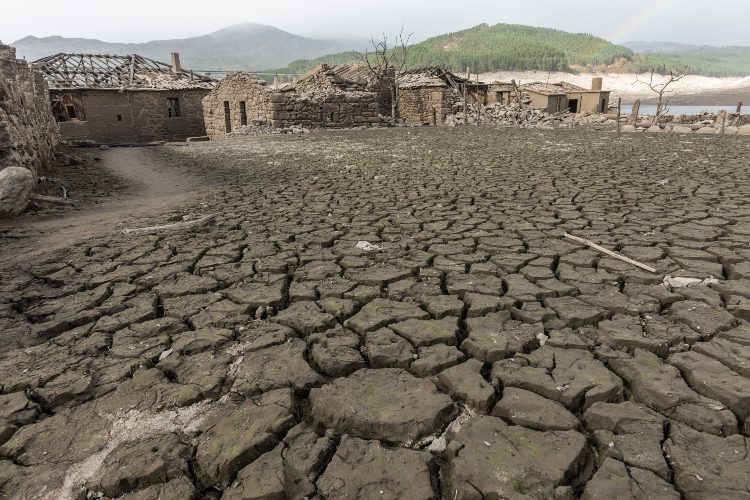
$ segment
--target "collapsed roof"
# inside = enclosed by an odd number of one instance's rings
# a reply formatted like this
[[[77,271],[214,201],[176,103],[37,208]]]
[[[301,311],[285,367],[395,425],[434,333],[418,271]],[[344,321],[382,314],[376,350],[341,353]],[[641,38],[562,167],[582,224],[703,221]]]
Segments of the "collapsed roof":
[[[399,88],[406,88],[439,87],[445,88],[448,87],[456,90],[460,89],[461,85],[467,84],[471,87],[477,85],[477,83],[457,75],[440,66],[423,68],[405,71],[399,75]],[[483,82],[479,82],[479,86],[487,86]]]
[[[51,90],[77,89],[164,90],[212,89],[217,81],[202,74],[183,71],[173,72],[170,65],[134,54],[129,56],[58,53],[35,61],[31,64],[43,73]]]
[[[294,90],[302,92],[329,90],[335,92],[344,92],[371,91],[374,86],[374,79],[368,68],[363,65],[355,63],[348,63],[331,67],[325,64],[318,66],[303,76],[294,84],[283,89],[286,90]]]

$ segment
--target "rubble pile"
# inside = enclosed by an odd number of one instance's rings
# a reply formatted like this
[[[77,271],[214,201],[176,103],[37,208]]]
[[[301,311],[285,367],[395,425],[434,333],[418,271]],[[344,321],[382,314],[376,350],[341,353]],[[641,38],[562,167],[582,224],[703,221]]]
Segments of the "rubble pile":
[[[445,124],[451,126],[467,124],[471,125],[477,123],[478,113],[480,124],[511,125],[526,128],[562,128],[581,125],[601,124],[614,126],[616,118],[610,115],[599,113],[573,113],[567,112],[557,113],[548,113],[542,110],[514,105],[504,105],[500,103],[478,106],[470,104],[468,108],[468,114],[463,112],[463,102],[458,102],[452,108],[452,114],[447,116]]]
[[[643,132],[658,133],[669,132],[685,134],[695,133],[706,134],[741,135],[750,136],[750,115],[743,115],[736,113],[727,113],[725,118],[722,113],[706,112],[692,115],[663,115],[657,119],[652,116],[640,116],[638,121],[621,127],[624,132]]]
[[[0,217],[19,214],[25,208],[40,174],[50,165],[54,158],[54,150],[59,141],[59,132],[50,108],[47,86],[41,74],[33,70],[25,61],[17,60],[14,48],[0,43]]]

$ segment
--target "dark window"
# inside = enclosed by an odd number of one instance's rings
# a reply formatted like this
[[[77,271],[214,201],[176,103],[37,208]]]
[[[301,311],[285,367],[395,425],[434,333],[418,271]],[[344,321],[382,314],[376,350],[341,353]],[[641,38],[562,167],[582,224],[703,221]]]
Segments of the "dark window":
[[[119,114],[117,116],[117,121],[122,121],[122,116],[123,115]]]
[[[169,117],[179,117],[182,115],[180,114],[179,99],[177,98],[167,98],[167,102],[168,114]]]
[[[240,109],[240,122],[242,126],[243,126],[247,125],[246,104],[243,100],[239,103]]]
[[[225,129],[227,133],[231,132],[232,127],[231,126],[230,104],[229,101],[224,101],[224,109],[225,125]]]
[[[76,110],[74,106],[72,105],[66,105],[66,109],[67,117],[70,119],[76,119],[77,117]]]

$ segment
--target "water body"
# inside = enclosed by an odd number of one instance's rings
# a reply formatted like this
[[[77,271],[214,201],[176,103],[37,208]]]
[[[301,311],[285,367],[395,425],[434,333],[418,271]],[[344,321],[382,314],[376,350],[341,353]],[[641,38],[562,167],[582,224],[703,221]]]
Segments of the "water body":
[[[736,111],[736,105],[726,106],[712,106],[690,105],[670,105],[667,110],[667,114],[674,115],[691,115],[706,112],[717,113],[723,110],[733,113]],[[642,115],[653,115],[656,110],[656,104],[641,104],[639,113]],[[622,114],[628,114],[631,112],[633,103],[622,103]],[[750,104],[742,107],[742,115],[750,114]]]

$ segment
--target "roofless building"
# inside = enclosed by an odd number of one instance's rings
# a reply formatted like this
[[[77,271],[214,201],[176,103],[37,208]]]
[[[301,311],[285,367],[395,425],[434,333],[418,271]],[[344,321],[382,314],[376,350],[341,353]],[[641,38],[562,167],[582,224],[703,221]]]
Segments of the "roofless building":
[[[44,74],[49,86],[52,108],[64,139],[80,141],[89,141],[105,144],[184,140],[188,137],[206,135],[201,100],[215,86],[216,81],[204,75],[182,70],[177,53],[173,53],[171,65],[137,55],[120,56],[111,55],[69,54],[60,53],[36,61],[32,64]]]

